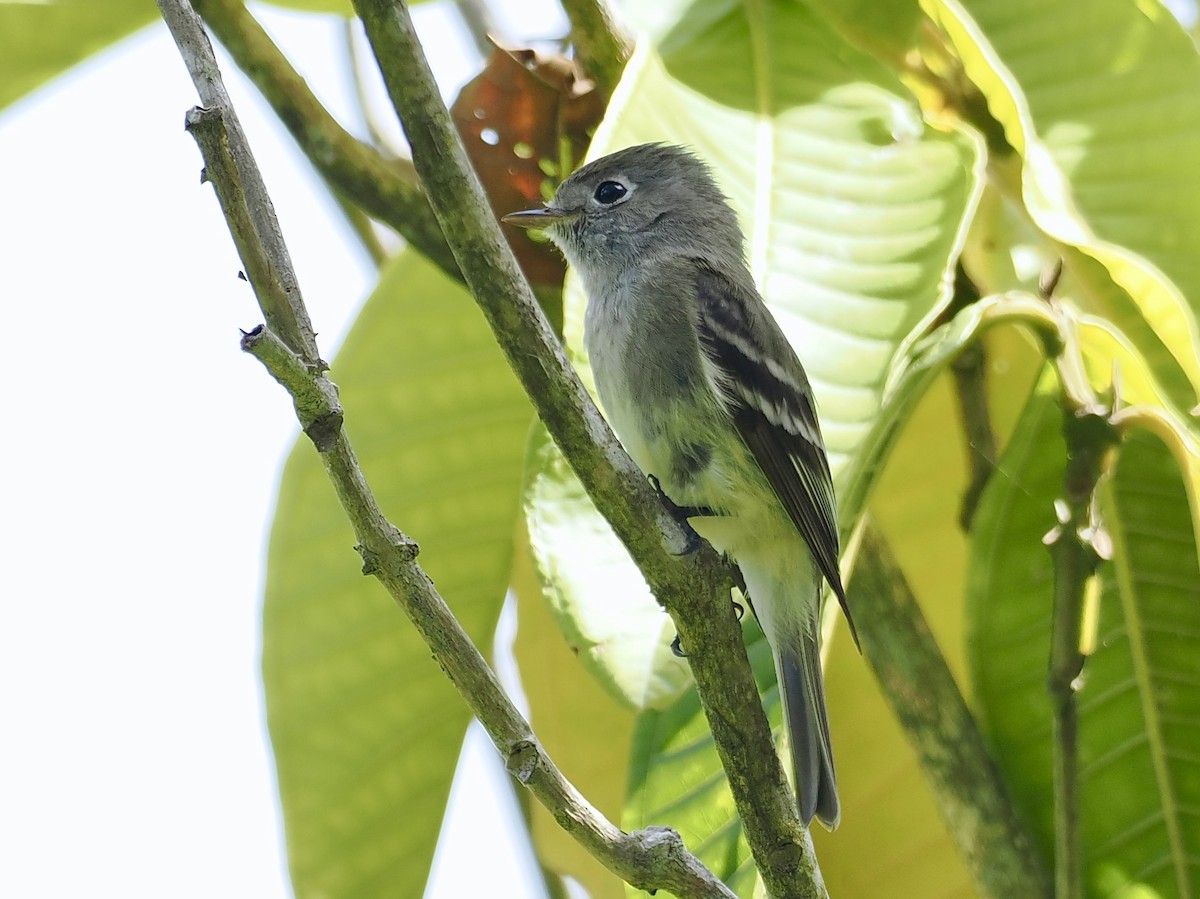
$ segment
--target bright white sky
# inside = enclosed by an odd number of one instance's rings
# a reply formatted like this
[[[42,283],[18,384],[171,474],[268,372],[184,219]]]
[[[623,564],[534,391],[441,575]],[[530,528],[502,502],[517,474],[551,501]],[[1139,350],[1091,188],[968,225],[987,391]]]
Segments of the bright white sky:
[[[260,320],[210,187],[199,184],[200,157],[182,122],[196,96],[164,27],[149,29],[0,115],[0,330],[10,385],[0,423],[0,711],[3,739],[0,755],[0,896],[280,897],[289,895],[259,677],[259,619],[265,545],[280,464],[297,431],[289,400],[254,360],[238,350],[238,331]],[[330,356],[371,285],[372,272],[304,162],[252,90],[226,62],[225,74],[274,198],[325,356]],[[496,842],[513,807],[491,745],[475,733],[441,858],[469,845],[473,864],[437,863],[427,898],[536,895],[528,856]],[[272,31],[307,74],[344,64],[339,29],[299,16],[260,9]],[[416,12],[444,85],[451,90],[471,74],[465,42],[452,15],[425,5]],[[525,1],[512,35],[535,23],[542,37],[562,30],[553,0]],[[349,88],[325,100],[340,114],[349,115]]]

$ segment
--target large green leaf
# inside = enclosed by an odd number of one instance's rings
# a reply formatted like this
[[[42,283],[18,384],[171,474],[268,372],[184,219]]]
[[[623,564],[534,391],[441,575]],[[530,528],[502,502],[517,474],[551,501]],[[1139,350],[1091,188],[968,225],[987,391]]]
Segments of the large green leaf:
[[[659,708],[674,700],[691,681],[686,665],[672,654],[669,647],[674,631],[671,619],[653,598],[641,572],[630,563],[628,554],[599,513],[540,421],[531,436],[527,483],[524,498],[530,545],[542,593],[576,657],[617,700],[630,709]]]
[[[978,86],[1022,161],[1022,198],[1035,221],[1047,234],[1098,260],[1138,306],[1153,337],[1169,350],[1191,383],[1190,396],[1174,396],[1185,407],[1193,404],[1200,380],[1195,310],[1200,304],[1200,267],[1193,249],[1200,240],[1200,173],[1192,162],[1200,153],[1200,59],[1188,35],[1160,4],[1116,0],[922,0],[929,14],[944,27],[972,81]],[[1131,338],[1141,339],[1140,331],[1124,326]],[[1157,351],[1148,344],[1141,351],[1151,356]]]
[[[362,576],[352,534],[311,443],[301,438],[285,468],[271,540],[265,601],[263,667],[269,723],[276,759],[292,876],[297,896],[419,895],[423,887],[469,712],[405,617],[373,579]],[[421,562],[475,641],[487,651],[508,583],[530,407],[467,292],[411,251],[389,266],[333,365],[359,460],[386,513],[421,544]]]
[[[158,13],[152,0],[48,0],[44,2],[23,2],[19,0],[0,0],[0,109],[16,100],[95,53],[104,49],[141,27],[157,19]]]
[[[1113,563],[1101,565],[1097,641],[1085,668],[1079,703],[1083,842],[1092,896],[1132,896],[1139,884],[1161,897],[1193,895],[1200,857],[1200,762],[1195,753],[1200,725],[1200,667],[1194,647],[1200,631],[1200,574],[1188,495],[1168,447],[1147,433],[1134,432],[1124,440],[1112,482],[1103,488],[1103,520],[1116,548]],[[1047,858],[1053,846],[1050,704],[1045,690],[1054,570],[1040,537],[1055,525],[1053,501],[1059,495],[1065,455],[1055,380],[1047,377],[1029,406],[983,502],[972,541],[972,575],[969,595],[970,661],[982,717],[1019,806],[1039,834]]]
[[[867,475],[848,466],[874,425],[894,365],[914,331],[947,301],[946,271],[960,244],[978,187],[976,146],[968,137],[926,129],[915,102],[896,79],[871,58],[849,47],[823,19],[801,5],[788,3],[731,4],[713,1],[691,4],[687,18],[663,37],[663,57],[643,46],[631,61],[591,151],[595,156],[632,143],[661,139],[690,145],[712,162],[745,227],[751,264],[770,304],[804,360],[819,397],[825,434],[841,484]],[[723,875],[731,876],[746,857],[724,838],[736,828],[728,801],[712,806],[687,793],[692,777],[675,775],[662,756],[718,775],[711,788],[725,790],[710,743],[698,744],[682,754],[662,740],[634,780],[626,824],[651,823],[646,814],[672,808],[665,820],[690,834],[717,834],[701,853]],[[706,732],[693,697],[647,719],[676,721],[681,740]],[[568,291],[565,334],[569,349],[583,365],[581,333],[583,299],[576,286]],[[633,568],[604,524],[577,524],[613,542],[611,572]],[[541,560],[542,571],[569,571],[576,558]],[[547,585],[568,594],[579,589],[569,575]],[[626,585],[636,576],[609,574]],[[542,512],[534,505],[527,510],[534,522]],[[636,670],[653,670],[644,660]]]
[[[924,19],[918,0],[809,0],[809,5],[825,17],[854,45],[899,70],[904,68],[904,56],[917,41],[920,27]]]
[[[1129,291],[1116,282],[1108,269],[1094,258],[1075,248],[1050,239],[1033,225],[1024,206],[1014,202],[994,186],[985,190],[963,251],[963,264],[980,292],[986,295],[1018,290],[1032,294],[1037,292],[1043,276],[1059,261],[1063,263],[1062,275],[1054,291],[1057,296],[1071,298],[1075,304],[1105,319],[1125,334],[1173,399],[1188,403],[1193,392],[1188,375],[1170,349],[1160,338]]]

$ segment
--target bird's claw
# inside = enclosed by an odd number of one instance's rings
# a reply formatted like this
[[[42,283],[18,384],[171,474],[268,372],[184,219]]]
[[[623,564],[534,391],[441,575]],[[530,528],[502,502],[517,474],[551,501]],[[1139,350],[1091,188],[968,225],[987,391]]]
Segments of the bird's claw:
[[[711,516],[715,514],[709,507],[690,507],[677,505],[664,491],[658,478],[653,475],[648,475],[648,479],[658,498],[668,512],[685,533],[685,543],[679,551],[671,550],[674,555],[681,556],[691,555],[700,549],[703,540],[688,521],[693,517]]]
[[[687,653],[682,649],[680,637],[677,633],[670,645],[670,647],[674,655],[679,658],[687,658]]]

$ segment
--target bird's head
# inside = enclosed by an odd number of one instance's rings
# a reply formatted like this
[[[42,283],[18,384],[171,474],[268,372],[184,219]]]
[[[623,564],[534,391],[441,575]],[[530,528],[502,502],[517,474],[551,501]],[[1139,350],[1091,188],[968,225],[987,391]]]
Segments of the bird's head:
[[[730,254],[739,259],[743,252],[741,234],[734,214],[705,164],[683,147],[655,143],[633,146],[596,160],[578,169],[561,184],[553,199],[544,208],[512,213],[503,217],[503,222],[528,228],[544,230],[574,266],[587,272],[598,267],[625,267],[656,256],[675,253]]]

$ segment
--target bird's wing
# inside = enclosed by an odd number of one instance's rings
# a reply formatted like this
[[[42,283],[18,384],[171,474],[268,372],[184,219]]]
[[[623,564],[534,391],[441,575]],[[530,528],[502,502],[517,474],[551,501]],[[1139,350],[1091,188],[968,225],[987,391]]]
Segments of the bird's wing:
[[[697,259],[694,273],[699,304],[698,330],[701,346],[713,368],[717,388],[739,433],[810,550],[820,570],[838,598],[857,643],[839,571],[839,538],[832,478],[807,376],[785,336],[757,295],[748,296],[729,279]]]

